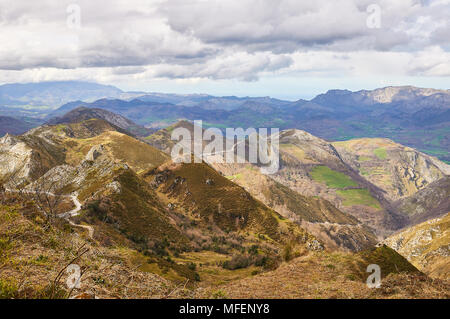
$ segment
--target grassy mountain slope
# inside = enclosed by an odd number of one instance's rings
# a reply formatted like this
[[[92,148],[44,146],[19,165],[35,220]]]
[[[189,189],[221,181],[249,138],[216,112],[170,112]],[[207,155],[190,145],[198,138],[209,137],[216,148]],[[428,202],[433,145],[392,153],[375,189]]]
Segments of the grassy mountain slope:
[[[394,200],[412,195],[429,184],[441,178],[446,175],[450,174],[450,166],[434,158],[399,144],[387,139],[356,139],[343,142],[335,142],[333,144],[339,152],[344,160],[369,181],[385,191],[387,198]]]
[[[385,197],[384,191],[367,180],[351,167],[332,144],[303,131],[295,130],[288,130],[280,132],[280,170],[272,176],[278,182],[305,196],[318,196],[331,202],[339,209],[352,215],[365,224],[375,229],[379,235],[399,228],[405,223],[404,219],[390,209],[390,203]]]
[[[106,246],[101,244],[96,240],[89,239],[87,232],[78,227],[72,226],[66,221],[61,219],[58,223],[50,226],[43,222],[43,217],[33,209],[21,207],[16,200],[14,205],[1,205],[0,213],[0,298],[65,298],[69,296],[83,298],[163,298],[176,288],[174,283],[153,273],[140,271],[134,261],[135,252],[125,246]],[[80,289],[75,289],[70,295],[70,290],[66,285],[67,276],[63,268],[70,263],[74,263],[82,267],[83,274]],[[183,292],[173,291],[173,297],[183,297]],[[56,281],[57,275],[62,270],[64,275],[60,280]],[[79,254],[86,250],[85,254]]]
[[[257,167],[250,164],[225,164],[211,163],[211,166],[233,182],[243,187],[253,196],[285,217],[299,224],[320,239],[328,248],[333,249],[339,248],[343,249],[358,250],[374,245],[377,241],[374,235],[370,229],[362,225],[352,216],[339,210],[329,202],[320,198],[304,196],[274,180],[270,177],[261,173]],[[171,148],[174,144],[170,139],[171,132],[178,127],[187,128],[192,134],[193,130],[193,124],[184,120],[164,129],[159,130],[144,140],[150,144],[166,152],[170,152]]]
[[[432,218],[439,217],[450,211],[450,177],[446,176],[428,185],[411,196],[397,201],[393,204],[396,210],[402,213],[409,218],[411,226]]]
[[[258,237],[265,237],[269,241],[284,241],[290,235],[294,237],[303,237],[307,234],[296,226],[256,200],[245,190],[219,174],[211,167],[204,163],[196,164],[173,164],[169,163],[149,172],[144,175],[147,180],[153,183],[159,192],[165,195],[172,205],[179,206],[184,210],[197,217],[206,224],[212,223],[224,231],[235,231],[244,230],[252,233]]]
[[[352,254],[339,252],[331,253],[310,253],[295,259],[290,263],[284,264],[274,271],[243,279],[220,286],[198,291],[197,295],[202,298],[270,298],[286,298],[290,299],[305,298],[313,299],[332,298],[371,298],[448,298],[448,283],[430,280],[396,252],[385,246],[357,254]],[[368,289],[365,282],[368,275],[366,271],[367,265],[375,262],[380,265],[382,277],[381,288],[377,289]]]
[[[243,187],[250,193],[265,204],[278,212],[283,216],[297,223],[325,243],[325,246],[331,249],[340,249],[356,251],[371,247],[377,243],[377,239],[372,230],[360,223],[355,217],[336,208],[332,203],[319,197],[304,196],[284,185],[261,173],[257,167],[249,164],[242,165],[222,164],[213,164],[214,167],[232,181]]]
[[[450,249],[449,245],[450,239],[450,212],[443,217],[430,220],[406,229],[387,238],[384,242],[385,243],[407,258],[410,262],[422,271],[433,277],[437,278],[448,279],[450,275]]]

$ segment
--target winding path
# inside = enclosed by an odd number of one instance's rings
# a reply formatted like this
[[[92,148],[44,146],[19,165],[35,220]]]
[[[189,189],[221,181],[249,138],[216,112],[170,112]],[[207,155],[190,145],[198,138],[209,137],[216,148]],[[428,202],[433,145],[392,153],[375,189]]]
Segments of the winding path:
[[[75,224],[75,223],[70,220],[70,217],[74,217],[78,215],[81,209],[82,205],[80,201],[78,199],[78,194],[75,192],[70,195],[64,195],[70,198],[75,206],[75,208],[67,212],[58,215],[58,217],[63,218],[67,220],[71,226],[76,227],[82,228],[87,230],[90,238],[93,239],[94,232],[94,228],[92,226]]]
[[[58,214],[57,217],[62,218],[69,222],[70,226],[82,228],[88,230],[89,238],[93,239],[94,232],[94,228],[92,226],[75,224],[74,222],[70,220],[70,217],[74,217],[78,215],[81,209],[82,205],[78,198],[78,194],[75,192],[70,195],[57,195],[50,192],[43,192],[47,195],[54,196],[60,196],[66,198],[70,198],[75,206],[75,208],[71,210],[64,213]],[[5,189],[6,192],[15,193],[25,193],[29,194],[34,192],[30,190],[17,190],[6,188]]]

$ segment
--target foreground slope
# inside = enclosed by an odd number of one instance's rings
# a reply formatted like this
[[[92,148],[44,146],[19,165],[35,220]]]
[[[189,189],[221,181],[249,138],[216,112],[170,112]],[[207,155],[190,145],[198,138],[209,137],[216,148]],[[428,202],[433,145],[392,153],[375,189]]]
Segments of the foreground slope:
[[[166,298],[170,293],[172,297],[184,297],[183,292],[173,290],[177,287],[174,283],[155,274],[138,270],[132,259],[133,250],[123,247],[114,247],[101,245],[89,238],[81,228],[70,225],[67,221],[61,219],[57,224],[50,226],[44,223],[41,215],[30,208],[18,207],[16,200],[13,206],[3,204],[0,208],[0,298],[11,298],[16,299],[31,298],[66,298],[70,297],[87,298]],[[65,270],[66,266],[74,263],[82,267],[81,287],[72,291],[65,284],[67,278]],[[63,277],[58,281],[58,274],[63,270]]]
[[[197,296],[201,298],[214,298],[267,299],[279,298],[298,299],[304,298],[313,299],[329,298],[333,299],[340,298],[344,299],[353,298],[449,298],[449,286],[447,282],[431,280],[421,273],[405,259],[390,248],[385,246],[376,248],[370,251],[365,251],[360,254],[347,254],[339,252],[333,253],[309,253],[295,259],[290,263],[284,264],[275,271],[270,272],[232,282],[221,286],[197,291]],[[364,281],[367,277],[366,266],[372,263],[380,264],[382,279],[380,289],[369,289]]]

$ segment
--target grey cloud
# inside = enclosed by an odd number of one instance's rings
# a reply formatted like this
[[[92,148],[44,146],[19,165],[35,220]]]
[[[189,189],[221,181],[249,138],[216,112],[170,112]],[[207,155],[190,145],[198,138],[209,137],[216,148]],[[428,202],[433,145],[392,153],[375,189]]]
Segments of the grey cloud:
[[[132,0],[104,1],[72,0],[54,1],[48,0],[30,1],[0,0],[0,42],[9,44],[0,49],[0,70],[21,70],[41,68],[71,69],[84,68],[111,68],[114,75],[147,74],[157,77],[180,78],[199,78],[256,80],[264,72],[271,73],[289,68],[293,63],[291,55],[296,52],[323,51],[349,53],[361,50],[415,52],[432,45],[448,50],[450,6],[433,1],[400,0],[396,1],[380,0],[325,0],[309,1],[287,0],[276,1],[266,0],[229,0],[225,1],[183,0],[152,1]],[[368,4],[378,2],[382,10],[382,27],[378,29],[369,29],[366,24]],[[66,26],[67,6],[73,2],[78,3],[81,9],[81,30],[71,30]],[[431,18],[432,24],[421,23]]]

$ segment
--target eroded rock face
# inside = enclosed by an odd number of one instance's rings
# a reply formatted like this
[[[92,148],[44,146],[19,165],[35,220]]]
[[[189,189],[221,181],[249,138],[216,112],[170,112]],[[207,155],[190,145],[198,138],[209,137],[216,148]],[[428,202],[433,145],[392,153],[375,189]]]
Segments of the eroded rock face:
[[[5,179],[13,175],[16,177],[14,183],[23,183],[30,177],[31,167],[32,149],[24,142],[17,137],[7,134],[2,138],[0,140],[0,180]]]
[[[409,228],[397,234],[388,237],[383,243],[395,250],[406,258],[415,266],[422,271],[433,277],[447,279],[450,275],[450,227],[450,212],[442,218],[433,219]]]
[[[85,160],[92,161],[94,161],[103,154],[104,154],[105,150],[104,146],[102,145],[95,145],[97,146],[93,146],[87,154],[85,158]]]

